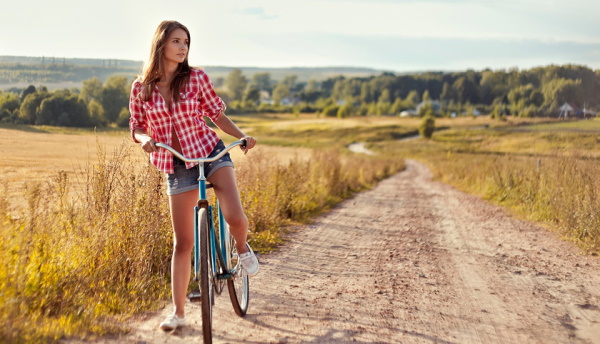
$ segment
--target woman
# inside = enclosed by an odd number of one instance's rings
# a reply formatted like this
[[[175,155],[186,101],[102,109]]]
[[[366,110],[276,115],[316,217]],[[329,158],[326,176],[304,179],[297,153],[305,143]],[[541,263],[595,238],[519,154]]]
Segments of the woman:
[[[185,156],[192,157],[204,157],[216,155],[225,147],[214,131],[204,121],[203,116],[207,116],[224,132],[238,139],[246,139],[246,146],[242,148],[245,153],[256,145],[255,139],[244,134],[224,113],[225,105],[215,92],[209,78],[202,70],[189,67],[188,54],[190,43],[190,35],[186,26],[174,21],[162,21],[154,34],[150,56],[141,75],[133,82],[130,99],[130,127],[133,140],[141,145],[142,149],[150,155],[152,163],[161,171],[167,174],[167,190],[174,234],[174,248],[171,267],[174,313],[159,325],[162,330],[172,330],[185,324],[184,308],[191,269],[191,252],[193,248],[193,212],[198,196],[198,165],[181,161],[165,150],[156,148],[155,143],[160,142],[169,145]],[[231,232],[236,241],[236,246],[243,267],[251,277],[258,272],[258,261],[247,242],[248,220],[243,211],[234,175],[233,164],[228,154],[222,159],[205,165],[204,170],[208,181],[212,184]]]

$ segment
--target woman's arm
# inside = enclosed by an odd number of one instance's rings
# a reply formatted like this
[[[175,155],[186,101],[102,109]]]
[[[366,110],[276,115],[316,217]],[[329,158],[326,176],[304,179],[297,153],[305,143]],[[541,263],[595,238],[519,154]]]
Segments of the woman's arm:
[[[223,113],[214,121],[216,126],[220,128],[225,133],[234,137],[238,139],[242,139],[246,140],[246,146],[242,149],[246,155],[248,150],[253,148],[257,142],[253,137],[245,135],[237,125]]]

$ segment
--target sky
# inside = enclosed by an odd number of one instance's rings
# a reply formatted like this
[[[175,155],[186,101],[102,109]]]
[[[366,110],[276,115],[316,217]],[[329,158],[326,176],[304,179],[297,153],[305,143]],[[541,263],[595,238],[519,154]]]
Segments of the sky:
[[[523,69],[554,64],[579,64],[600,70],[600,0],[292,0],[238,0],[208,1],[106,0],[98,1],[76,0],[2,0],[0,15],[0,55],[122,59],[144,61],[148,57],[152,35],[161,20],[176,20],[187,26],[191,33],[190,64],[198,66],[267,67],[321,67],[338,66],[365,67],[395,72],[438,70],[448,71],[519,68]]]

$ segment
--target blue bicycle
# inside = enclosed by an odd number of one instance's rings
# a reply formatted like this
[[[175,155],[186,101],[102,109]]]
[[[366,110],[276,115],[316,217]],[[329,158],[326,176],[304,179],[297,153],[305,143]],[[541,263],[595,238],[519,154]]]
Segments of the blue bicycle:
[[[187,162],[197,162],[199,166],[199,199],[195,208],[194,245],[194,281],[199,283],[199,289],[190,293],[189,298],[192,302],[201,302],[203,335],[204,343],[212,343],[212,307],[214,303],[214,295],[222,292],[226,283],[228,288],[230,299],[236,314],[243,317],[247,312],[249,301],[249,279],[245,270],[241,266],[235,246],[234,238],[230,234],[218,201],[215,206],[211,205],[207,199],[207,189],[213,187],[205,181],[204,171],[204,163],[215,161],[219,159],[236,146],[243,146],[247,143],[243,140],[228,145],[220,154],[210,158],[187,158],[169,146],[158,142],[156,146],[167,150],[180,159]]]

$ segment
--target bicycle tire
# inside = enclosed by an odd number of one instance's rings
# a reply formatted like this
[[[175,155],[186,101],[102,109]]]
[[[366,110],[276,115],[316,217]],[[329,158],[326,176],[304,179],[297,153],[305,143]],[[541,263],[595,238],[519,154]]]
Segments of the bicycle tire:
[[[243,317],[246,315],[249,304],[249,279],[246,271],[241,266],[235,246],[233,237],[230,236],[227,230],[227,239],[229,244],[225,253],[229,256],[227,260],[229,263],[230,272],[232,267],[236,267],[236,271],[227,281],[228,289],[231,302],[235,312],[238,316]]]
[[[200,268],[200,277],[199,281],[202,298],[201,302],[203,337],[204,344],[212,343],[212,308],[214,297],[212,282],[212,278],[209,249],[210,245],[208,226],[208,219],[207,210],[201,207],[198,211],[198,227],[200,242],[200,258],[199,262]]]

